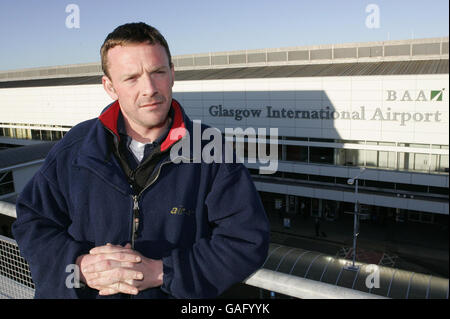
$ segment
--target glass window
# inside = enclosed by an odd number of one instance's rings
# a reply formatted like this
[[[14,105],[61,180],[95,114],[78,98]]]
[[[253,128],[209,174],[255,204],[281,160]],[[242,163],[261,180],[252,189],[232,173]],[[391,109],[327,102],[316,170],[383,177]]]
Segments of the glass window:
[[[42,139],[41,135],[40,130],[38,130],[32,129],[31,131],[31,135],[33,140],[42,140]]]
[[[377,167],[378,165],[378,152],[373,150],[366,150],[365,152],[366,158],[365,165],[369,167]]]
[[[17,138],[24,139],[30,139],[31,137],[31,133],[29,129],[17,128],[16,130],[16,134]]]
[[[18,128],[14,129],[16,130],[16,137],[21,139],[25,138],[23,136],[23,129]]]
[[[285,140],[301,141],[308,141],[308,138],[298,137],[285,137]]]
[[[342,149],[337,149],[336,152],[336,165],[351,166],[364,166],[364,150]]]
[[[378,142],[378,145],[385,146],[396,146],[395,143],[396,142]]]
[[[430,148],[430,145],[428,144],[409,144],[409,147],[416,148]]]
[[[10,137],[15,138],[15,130],[12,128],[8,128],[7,130],[8,134],[6,136]]]
[[[364,186],[369,187],[382,188],[395,189],[395,185],[394,183],[378,181],[366,180],[364,180],[364,184],[362,183]]]
[[[315,142],[330,143],[334,143],[334,140],[330,139],[316,138],[309,138],[310,143],[311,142]]]
[[[444,172],[449,172],[449,156],[447,155],[439,155],[440,158],[439,163],[439,171]]]
[[[313,198],[311,200],[311,216],[320,216],[319,207],[319,199]]]
[[[48,141],[51,140],[51,131],[43,130],[41,130],[42,140]]]
[[[310,147],[310,162],[315,163],[330,164],[334,164],[334,149],[332,148],[311,147]]]
[[[448,195],[449,189],[444,187],[437,187],[429,186],[429,193],[436,194],[444,195]]]
[[[352,144],[365,144],[365,141],[351,140],[341,140],[337,139],[336,141],[335,139],[335,143]]]
[[[62,138],[62,134],[61,133],[63,132],[59,131],[53,131],[51,132],[52,136],[52,140],[58,140]]]
[[[414,170],[424,171],[428,171],[429,169],[429,154],[414,153]]]
[[[400,183],[396,183],[396,188],[397,190],[401,190],[413,192],[420,192],[427,193],[428,191],[428,186],[423,185],[407,184]]]
[[[289,161],[307,162],[308,158],[308,148],[305,146],[286,145],[286,160]]]
[[[344,166],[346,162],[345,154],[345,150],[343,149],[335,149],[335,151],[336,165],[340,165]]]
[[[346,178],[336,177],[336,184],[339,184],[348,185],[348,178]]]
[[[422,213],[421,218],[421,222],[426,223],[434,223],[435,214],[426,213]]]
[[[420,222],[420,213],[415,211],[412,211],[408,212],[408,221]]]
[[[388,168],[392,169],[396,169],[396,153],[394,152],[388,152]]]
[[[285,172],[284,174],[285,178],[300,180],[307,180],[309,179],[309,175],[305,174],[295,173]]]
[[[394,169],[396,168],[395,159],[395,152],[379,151],[378,154],[378,167],[383,168],[387,168]]]
[[[398,152],[397,154],[398,158],[398,162],[397,162],[399,171],[400,170],[410,170],[414,169],[414,155],[413,153],[403,152]]]
[[[282,144],[278,144],[278,160],[283,160],[282,156],[283,157],[282,145],[283,146]],[[267,144],[267,148],[268,152],[270,150],[270,146],[268,145]]]
[[[388,166],[388,152],[384,151],[379,151],[378,154],[378,167],[383,168],[387,168]]]
[[[335,183],[335,178],[330,176],[314,175],[309,175],[309,179],[310,181],[314,181],[328,183]]]

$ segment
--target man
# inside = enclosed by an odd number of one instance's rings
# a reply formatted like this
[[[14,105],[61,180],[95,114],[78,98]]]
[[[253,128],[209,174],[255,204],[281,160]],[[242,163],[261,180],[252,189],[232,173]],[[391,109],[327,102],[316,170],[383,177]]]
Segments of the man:
[[[193,123],[186,115],[179,103],[172,98],[172,87],[174,83],[174,70],[167,42],[157,30],[143,23],[132,23],[120,26],[108,35],[101,49],[102,65],[105,74],[102,79],[104,89],[115,102],[108,106],[98,118],[78,124],[51,150],[44,164],[22,192],[17,202],[17,220],[13,226],[13,232],[23,256],[29,263],[38,298],[134,297],[139,298],[204,298],[216,297],[233,284],[241,281],[260,267],[267,256],[269,225],[258,194],[245,167],[238,163],[172,162],[169,151],[175,146],[192,139]],[[80,279],[85,285],[80,288],[71,279],[71,269],[80,269]]]

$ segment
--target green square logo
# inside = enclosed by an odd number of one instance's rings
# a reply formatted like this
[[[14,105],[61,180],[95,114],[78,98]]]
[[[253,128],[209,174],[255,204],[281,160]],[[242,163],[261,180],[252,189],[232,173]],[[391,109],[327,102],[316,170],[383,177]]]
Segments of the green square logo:
[[[433,90],[432,89],[431,94],[430,100],[433,101],[442,101],[443,91],[444,90]]]

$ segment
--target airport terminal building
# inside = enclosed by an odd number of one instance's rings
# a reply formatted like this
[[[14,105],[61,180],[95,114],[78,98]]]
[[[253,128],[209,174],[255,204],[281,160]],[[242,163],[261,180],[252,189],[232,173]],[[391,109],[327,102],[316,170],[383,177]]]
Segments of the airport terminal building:
[[[246,142],[245,164],[249,169],[269,214],[278,212],[322,217],[330,221],[351,216],[355,199],[355,185],[348,185],[348,179],[359,175],[358,200],[366,217],[375,220],[391,219],[400,222],[408,220],[424,223],[448,223],[449,151],[449,88],[448,37],[440,38],[314,46],[173,56],[175,68],[174,98],[179,101],[190,118],[218,128],[227,138]],[[98,116],[105,106],[112,102],[101,86],[101,63],[0,71],[0,146],[8,147],[20,140],[58,140],[77,123]],[[275,155],[276,171],[266,174],[264,168],[268,165],[252,159],[257,155],[257,141],[251,132],[262,132],[266,128],[264,139],[272,132],[270,143],[277,145]],[[15,165],[3,165],[0,169],[0,201],[20,193],[24,178],[21,174],[20,183],[15,181]]]

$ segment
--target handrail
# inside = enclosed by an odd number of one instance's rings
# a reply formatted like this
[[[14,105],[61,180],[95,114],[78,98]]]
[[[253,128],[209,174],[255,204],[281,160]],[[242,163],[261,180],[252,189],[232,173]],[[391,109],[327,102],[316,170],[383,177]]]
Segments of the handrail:
[[[388,267],[358,263],[359,268],[358,272],[350,271],[345,268],[347,260],[326,255],[322,253],[274,244],[270,244],[268,257],[262,267],[242,282],[245,284],[296,298],[307,299],[354,299],[405,298],[421,298],[426,299],[433,298],[448,299],[449,283],[448,278],[441,278]],[[0,235],[0,295],[16,298],[31,298],[34,292],[34,287],[28,265],[21,255],[15,240]],[[15,205],[0,201],[0,213],[8,216],[15,217]],[[376,273],[382,288],[367,287],[368,277]]]
[[[4,215],[15,218],[18,216],[16,216],[16,212],[15,205],[13,204],[8,202],[0,201],[0,215]]]
[[[244,281],[245,284],[297,298],[304,299],[389,299],[389,298],[377,295],[367,293],[352,289],[329,284],[321,282],[274,271],[266,269],[260,269],[257,271]]]
[[[244,281],[245,284],[296,298],[307,299],[382,299],[386,297],[365,293],[360,291],[303,278],[266,269],[259,269]],[[34,290],[32,287],[32,281],[28,266],[20,255],[17,244],[13,239],[2,236],[0,236],[0,264],[4,270],[4,274],[0,273],[0,297],[18,299],[33,298]],[[22,283],[17,279],[22,277]]]

